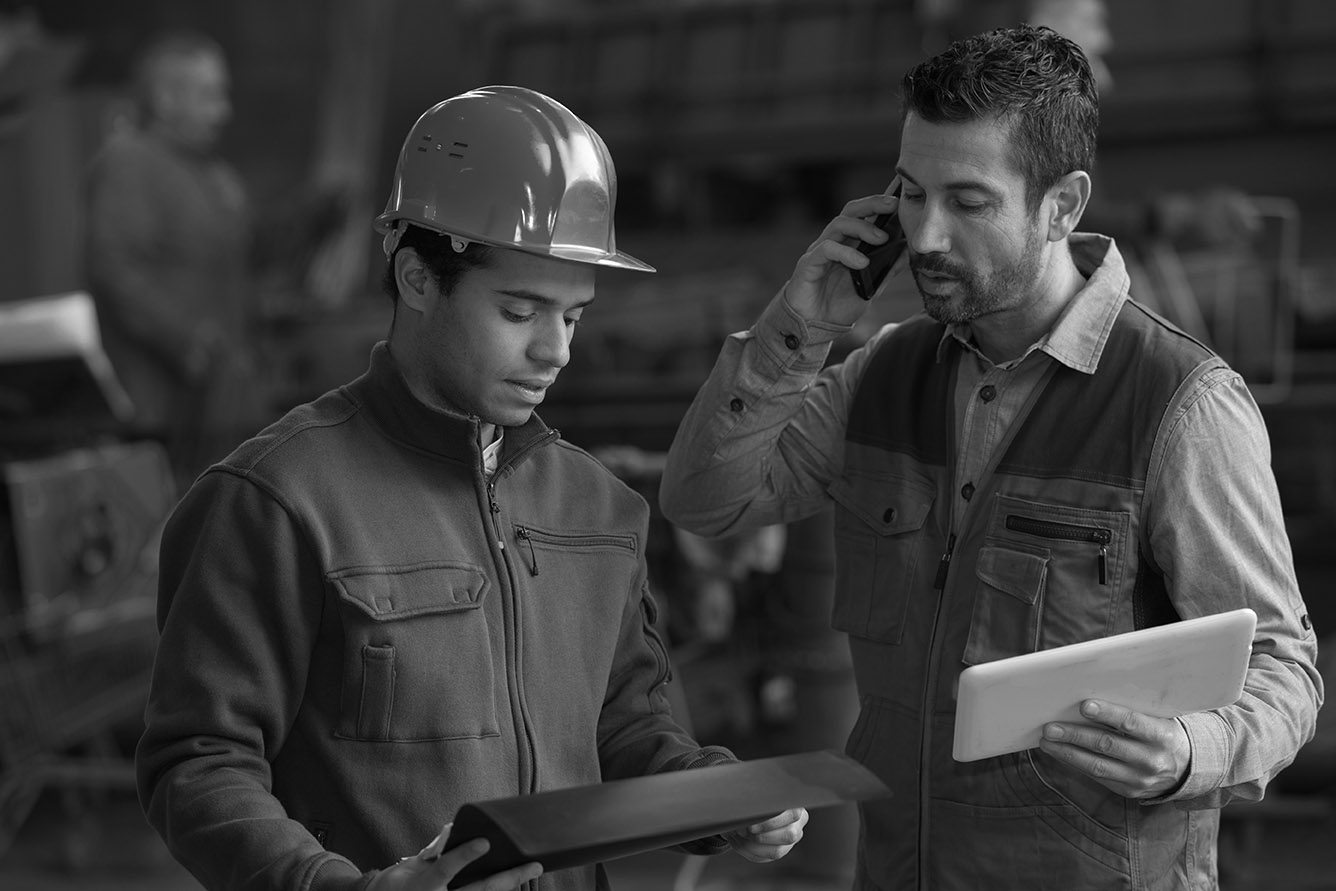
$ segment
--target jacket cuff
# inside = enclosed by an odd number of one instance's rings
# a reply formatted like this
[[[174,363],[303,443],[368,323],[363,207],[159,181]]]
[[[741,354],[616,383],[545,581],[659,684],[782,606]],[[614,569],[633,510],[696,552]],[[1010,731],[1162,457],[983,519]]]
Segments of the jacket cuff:
[[[719,746],[705,746],[698,751],[680,759],[674,769],[693,769],[737,762],[739,760],[729,749]],[[688,854],[702,856],[711,856],[731,850],[732,845],[724,836],[716,834],[687,842],[674,846],[670,849]]]
[[[306,888],[310,891],[364,891],[381,870],[376,870],[363,874],[354,864],[342,857],[330,856],[316,867]]]

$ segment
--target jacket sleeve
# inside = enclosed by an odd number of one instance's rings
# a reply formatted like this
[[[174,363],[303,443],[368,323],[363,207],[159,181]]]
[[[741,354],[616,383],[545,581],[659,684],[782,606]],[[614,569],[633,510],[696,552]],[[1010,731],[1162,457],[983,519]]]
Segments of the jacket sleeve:
[[[149,819],[176,858],[208,889],[352,889],[370,880],[348,860],[327,852],[303,826],[290,818],[272,792],[271,761],[284,744],[306,685],[310,652],[320,618],[322,580],[307,543],[282,506],[250,482],[223,471],[211,471],[188,492],[164,530],[161,549],[158,618],[161,635],[136,762],[139,793]]]
[[[1324,690],[1316,665],[1316,637],[1298,586],[1277,487],[1272,473],[1269,440],[1261,414],[1240,375],[1219,363],[1187,382],[1168,412],[1152,453],[1146,508],[1149,547],[1179,615],[1188,618],[1250,606],[1259,617],[1241,699],[1229,707],[1183,716],[1192,749],[1190,770],[1179,790],[1166,798],[1188,807],[1218,807],[1233,799],[1260,800],[1268,782],[1294,758],[1299,748],[1312,737]]]
[[[893,326],[887,326],[837,366],[821,369],[833,342],[849,328],[804,320],[791,309],[781,291],[750,330],[729,335],[715,366],[684,417],[670,447],[659,496],[663,512],[673,523],[702,536],[717,536],[769,524],[794,521],[828,508],[827,488],[842,464],[844,431],[852,395],[872,350]]]
[[[674,719],[665,688],[673,678],[667,650],[656,628],[658,611],[642,572],[635,589],[630,593],[621,628],[619,644],[599,721],[598,741],[601,771],[605,779],[625,778],[722,764],[738,760],[730,750],[720,746],[701,746]],[[710,836],[678,847],[692,854],[715,854],[729,849],[729,843],[720,836]]]

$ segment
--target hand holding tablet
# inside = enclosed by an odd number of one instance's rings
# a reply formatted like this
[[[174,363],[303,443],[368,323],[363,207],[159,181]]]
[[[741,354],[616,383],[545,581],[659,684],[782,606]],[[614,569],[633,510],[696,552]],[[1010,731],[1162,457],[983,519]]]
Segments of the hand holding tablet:
[[[1256,613],[1246,608],[1030,653],[968,667],[960,675],[953,754],[956,761],[972,761],[1039,746],[1042,727],[1052,721],[1083,722],[1078,706],[1086,699],[1099,699],[1156,717],[1171,717],[1231,704],[1241,695],[1256,624]]]

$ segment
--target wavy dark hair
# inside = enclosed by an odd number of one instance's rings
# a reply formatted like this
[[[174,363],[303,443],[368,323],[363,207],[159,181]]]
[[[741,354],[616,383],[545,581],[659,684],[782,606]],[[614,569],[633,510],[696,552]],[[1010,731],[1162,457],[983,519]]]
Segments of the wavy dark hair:
[[[492,264],[494,248],[482,243],[470,242],[462,253],[454,250],[449,236],[424,227],[408,224],[394,254],[409,246],[417,252],[443,294],[450,294],[464,274],[473,269],[487,267]],[[388,260],[382,274],[382,290],[397,306],[398,294],[392,255]]]
[[[1047,27],[1025,25],[991,31],[956,41],[940,54],[909,69],[902,81],[902,122],[911,112],[929,123],[960,122],[993,119],[1009,124],[1014,158],[1025,180],[1027,205],[1032,212],[1048,189],[1066,174],[1078,170],[1090,171],[1094,165],[1099,112],[1096,84],[1089,62],[1077,44]]]

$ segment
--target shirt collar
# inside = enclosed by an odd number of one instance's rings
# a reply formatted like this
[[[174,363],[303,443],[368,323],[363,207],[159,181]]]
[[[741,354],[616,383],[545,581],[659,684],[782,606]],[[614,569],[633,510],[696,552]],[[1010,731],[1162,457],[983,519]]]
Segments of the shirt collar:
[[[485,475],[490,476],[496,472],[504,438],[504,432],[502,428],[497,428],[495,439],[483,448],[483,466]]]
[[[1073,296],[1051,330],[1027,351],[1026,355],[1036,350],[1043,351],[1070,368],[1088,374],[1095,371],[1115,320],[1129,294],[1129,278],[1124,261],[1113,240],[1105,236],[1088,233],[1073,233],[1069,239],[1073,258],[1079,271],[1088,278],[1086,284]],[[971,350],[972,333],[968,322],[946,326],[937,350],[938,362],[946,358],[948,345],[953,339]]]

